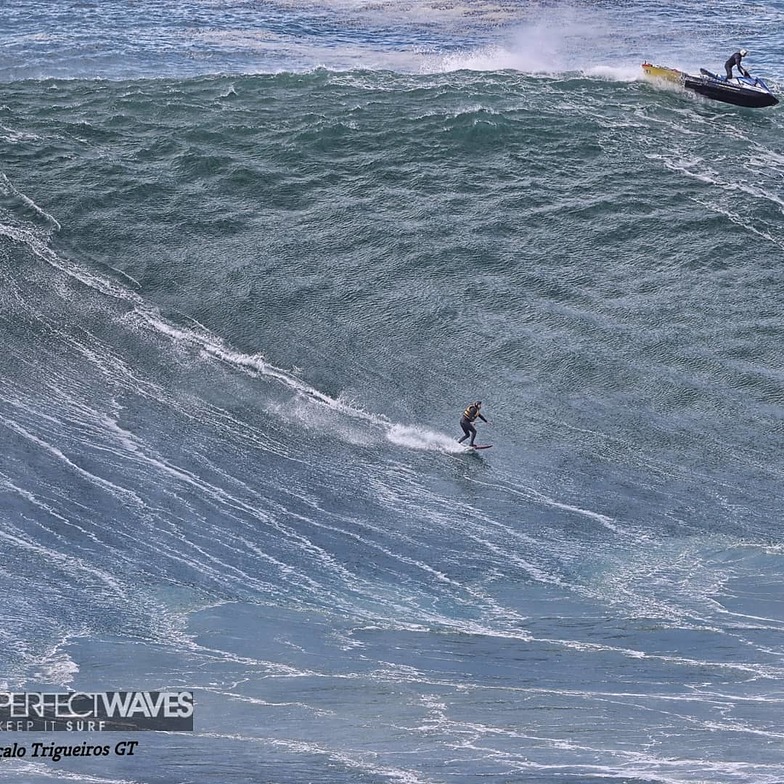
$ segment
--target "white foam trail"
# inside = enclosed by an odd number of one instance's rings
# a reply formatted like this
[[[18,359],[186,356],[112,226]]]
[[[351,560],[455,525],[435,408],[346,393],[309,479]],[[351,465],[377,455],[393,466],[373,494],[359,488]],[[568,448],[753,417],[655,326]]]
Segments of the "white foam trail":
[[[464,453],[469,449],[458,443],[448,435],[424,428],[410,425],[393,424],[388,427],[387,436],[388,440],[397,445],[419,450],[433,450],[452,453]]]

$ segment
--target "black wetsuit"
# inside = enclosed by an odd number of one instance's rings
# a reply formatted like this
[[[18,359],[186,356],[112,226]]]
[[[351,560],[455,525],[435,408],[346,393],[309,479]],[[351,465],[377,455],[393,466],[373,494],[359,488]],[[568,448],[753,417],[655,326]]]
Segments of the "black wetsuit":
[[[488,422],[479,412],[479,407],[475,404],[471,404],[465,410],[460,421],[460,425],[464,433],[463,437],[458,440],[458,443],[462,443],[465,439],[470,437],[470,445],[473,446],[477,432],[472,423],[478,418],[485,422]]]
[[[732,78],[732,71],[733,67],[737,67],[739,71],[743,76],[748,77],[749,75],[747,71],[741,66],[742,56],[739,51],[733,54],[726,62],[725,65],[726,77],[728,80]]]

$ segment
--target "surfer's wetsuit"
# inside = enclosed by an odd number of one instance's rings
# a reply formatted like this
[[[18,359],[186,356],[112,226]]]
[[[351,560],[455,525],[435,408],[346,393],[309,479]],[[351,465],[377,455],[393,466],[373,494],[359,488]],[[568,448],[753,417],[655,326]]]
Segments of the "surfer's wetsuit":
[[[749,78],[749,73],[742,67],[741,63],[743,56],[740,51],[736,51],[725,63],[726,77],[728,80],[732,78],[732,71],[733,67],[737,67],[739,71],[744,77]]]
[[[487,420],[480,414],[481,400],[469,405],[465,410],[460,421],[460,425],[464,433],[463,437],[459,438],[457,443],[462,443],[465,439],[470,437],[470,446],[474,446],[474,440],[477,433],[476,429],[472,423],[478,418],[487,423]]]

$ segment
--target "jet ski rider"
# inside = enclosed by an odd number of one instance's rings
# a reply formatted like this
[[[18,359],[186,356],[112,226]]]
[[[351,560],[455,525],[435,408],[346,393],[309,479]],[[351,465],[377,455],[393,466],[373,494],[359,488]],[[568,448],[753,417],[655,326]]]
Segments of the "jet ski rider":
[[[464,411],[460,421],[460,425],[464,433],[462,437],[458,439],[458,443],[462,443],[465,439],[470,437],[470,446],[474,446],[474,442],[477,432],[473,422],[478,418],[487,424],[487,420],[480,412],[482,401],[476,401],[468,406]]]
[[[737,67],[740,74],[747,78],[751,78],[748,71],[744,69],[741,63],[742,58],[746,57],[748,53],[746,49],[741,49],[735,53],[725,62],[726,77],[727,81],[731,79],[733,75],[732,73],[733,67]]]

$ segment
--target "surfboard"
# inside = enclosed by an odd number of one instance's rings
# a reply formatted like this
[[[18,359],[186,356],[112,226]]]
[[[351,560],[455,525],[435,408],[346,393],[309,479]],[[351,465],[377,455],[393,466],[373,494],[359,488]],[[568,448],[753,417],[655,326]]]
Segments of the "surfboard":
[[[473,445],[475,446],[469,448],[478,449],[485,449],[490,448],[493,446],[491,445]]]

